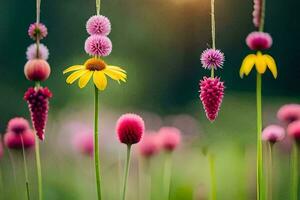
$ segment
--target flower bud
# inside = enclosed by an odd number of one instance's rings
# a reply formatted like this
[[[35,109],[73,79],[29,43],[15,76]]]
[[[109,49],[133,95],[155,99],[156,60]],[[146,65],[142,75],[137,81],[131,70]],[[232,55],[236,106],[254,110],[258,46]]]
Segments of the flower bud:
[[[49,65],[47,61],[40,59],[32,59],[34,60],[30,60],[25,64],[24,71],[25,75],[28,80],[35,81],[43,81],[47,80],[50,74],[51,70]]]

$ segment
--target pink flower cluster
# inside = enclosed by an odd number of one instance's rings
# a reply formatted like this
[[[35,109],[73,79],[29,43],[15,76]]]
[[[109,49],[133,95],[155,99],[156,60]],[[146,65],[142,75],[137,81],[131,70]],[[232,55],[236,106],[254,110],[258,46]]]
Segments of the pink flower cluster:
[[[254,0],[254,5],[253,7],[254,9],[252,14],[253,18],[253,23],[255,27],[259,27],[260,26],[261,14],[262,4],[262,0]]]
[[[107,56],[111,53],[112,49],[112,44],[111,40],[107,37],[111,30],[111,25],[109,20],[107,17],[100,15],[96,15],[91,17],[89,17],[91,18],[87,21],[86,26],[87,31],[90,35],[85,42],[85,52],[91,56],[97,56],[101,57],[103,56]]]
[[[23,118],[17,117],[12,119],[8,122],[7,131],[4,136],[4,143],[8,148],[15,149],[21,149],[24,145],[24,149],[33,147],[35,143],[35,137],[33,132],[30,128],[28,121]]]
[[[48,116],[49,104],[49,100],[52,96],[52,94],[48,88],[38,87],[39,88],[34,88],[30,87],[26,92],[23,98],[27,101],[29,109],[31,114],[31,118],[33,123],[33,125],[39,138],[39,139],[44,140],[45,129]]]

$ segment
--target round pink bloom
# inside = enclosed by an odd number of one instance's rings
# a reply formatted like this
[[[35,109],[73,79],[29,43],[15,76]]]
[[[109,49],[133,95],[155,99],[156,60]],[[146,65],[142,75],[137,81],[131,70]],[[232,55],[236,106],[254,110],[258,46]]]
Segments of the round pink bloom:
[[[222,67],[224,63],[224,59],[225,59],[224,55],[220,50],[212,49],[207,49],[201,54],[201,58],[200,59],[202,64],[205,69],[210,69],[215,68],[213,69],[221,68],[223,68]]]
[[[158,135],[156,133],[152,132],[148,132],[148,133],[144,135],[140,143],[139,144],[139,150],[141,155],[147,158],[151,157],[155,155],[159,152],[159,147],[160,147]]]
[[[256,50],[256,51],[269,49],[272,45],[273,41],[272,38],[269,33],[261,32],[252,32],[247,36],[246,41],[247,46],[252,50]]]
[[[118,120],[116,126],[116,132],[118,136],[120,142],[125,144],[130,145],[137,143],[141,140],[142,136],[144,133],[145,127],[143,119],[139,116],[135,114],[128,113],[121,116]]]
[[[86,53],[92,56],[98,56],[102,57],[103,56],[107,56],[111,53],[112,49],[112,45],[111,41],[108,37],[99,35],[90,35],[85,42],[85,49]]]
[[[279,109],[277,113],[277,117],[280,121],[288,124],[294,121],[299,120],[300,120],[300,104],[287,104],[285,105],[284,105]]]
[[[29,129],[24,132],[20,134],[16,134],[13,132],[7,132],[4,136],[4,143],[8,148],[15,149],[22,149],[22,138],[23,140],[24,147],[25,149],[33,147],[35,143],[35,138],[34,134],[32,130]]]
[[[224,95],[224,91],[225,87],[224,86],[224,82],[221,82],[219,77],[211,78],[210,76],[209,78],[205,77],[200,82],[199,87],[200,85],[200,99],[202,102],[207,117],[210,121],[214,121],[218,115],[218,113],[220,109]]]
[[[159,140],[160,138],[160,144],[163,149],[168,151],[172,151],[180,144],[181,140],[181,131],[178,129],[174,127],[162,127],[159,131],[159,136],[160,134]]]
[[[40,23],[34,23],[30,25],[28,30],[28,34],[33,40],[42,39],[47,36],[48,32],[47,33],[47,28],[44,24]]]
[[[26,52],[26,56],[28,60],[31,60],[39,58],[45,60],[47,60],[49,56],[49,51],[47,47],[43,44],[39,44],[39,48],[38,53],[37,55],[37,46],[34,42],[34,44],[32,44],[28,47]]]
[[[24,67],[24,73],[27,79],[31,81],[44,81],[48,79],[50,75],[51,71],[50,64],[49,66],[48,62],[42,59],[31,59],[33,60],[28,60]]]
[[[16,134],[21,134],[29,129],[30,129],[30,127],[29,122],[25,119],[21,117],[16,117],[12,119],[8,122],[7,130],[8,132],[12,132]]]
[[[91,132],[79,132],[75,134],[73,140],[73,145],[75,149],[76,150],[85,155],[93,156],[94,146],[94,142],[93,133]]]
[[[262,135],[262,140],[267,141],[273,143],[283,140],[285,136],[285,130],[281,126],[275,125],[269,125],[263,130]]]
[[[288,135],[297,141],[300,141],[300,120],[296,120],[298,121],[295,121],[289,124],[287,130]]]
[[[91,35],[101,35],[106,36],[110,33],[111,29],[111,24],[108,18],[104,16],[100,15],[95,15],[91,17],[90,17],[86,24],[86,28],[88,33]]]
[[[253,15],[253,23],[255,27],[259,27],[261,22],[261,14],[262,0],[254,0],[254,4],[253,8],[254,8],[252,15]]]

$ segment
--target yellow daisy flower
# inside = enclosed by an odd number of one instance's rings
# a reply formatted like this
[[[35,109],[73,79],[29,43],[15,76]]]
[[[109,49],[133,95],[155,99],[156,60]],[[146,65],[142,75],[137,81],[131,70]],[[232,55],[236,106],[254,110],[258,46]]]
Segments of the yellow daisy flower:
[[[244,75],[248,76],[250,72],[254,66],[255,64],[257,72],[263,75],[268,67],[274,78],[277,78],[277,69],[275,61],[272,56],[266,54],[262,54],[259,50],[256,55],[254,54],[250,54],[244,58],[242,65],[240,69],[240,76],[242,79]]]
[[[93,81],[96,86],[99,90],[105,90],[105,89],[107,85],[107,80],[106,75],[108,76],[119,83],[120,83],[120,81],[126,82],[127,74],[126,76],[126,71],[119,67],[115,66],[107,65],[102,59],[98,58],[90,58],[83,64],[85,65],[75,65],[70,67],[63,71],[63,75],[69,72],[73,72],[67,77],[66,81],[69,85],[70,84],[74,83],[79,78],[78,85],[80,88],[84,88],[92,77],[93,77]]]

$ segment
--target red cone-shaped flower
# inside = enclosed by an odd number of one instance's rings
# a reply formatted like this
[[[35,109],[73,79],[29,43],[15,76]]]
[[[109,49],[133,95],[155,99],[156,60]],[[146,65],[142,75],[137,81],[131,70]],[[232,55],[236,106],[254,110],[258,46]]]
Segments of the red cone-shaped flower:
[[[201,80],[199,84],[200,88],[200,98],[201,100],[206,113],[207,118],[211,121],[214,121],[216,118],[222,102],[224,94],[224,82],[220,82],[220,78],[217,77],[213,78],[209,77],[205,77]]]
[[[47,88],[40,87],[36,88],[35,88],[30,87],[26,92],[23,98],[27,101],[28,105],[31,115],[32,122],[35,129],[38,137],[40,138],[38,139],[44,140],[44,138],[45,128],[48,116],[49,104],[49,100],[52,96],[52,95],[51,91]]]

